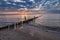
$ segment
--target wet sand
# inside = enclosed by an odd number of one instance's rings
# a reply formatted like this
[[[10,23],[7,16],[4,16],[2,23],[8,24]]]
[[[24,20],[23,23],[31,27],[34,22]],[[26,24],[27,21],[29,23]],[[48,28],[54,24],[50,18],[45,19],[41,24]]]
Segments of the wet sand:
[[[0,40],[60,40],[60,34],[51,32],[47,32],[40,27],[40,28],[35,27],[27,24],[25,24],[19,28],[15,29],[11,29],[7,30],[9,29],[0,30]]]
[[[33,37],[30,35],[26,33],[21,32],[23,31],[11,30],[1,30],[0,33],[0,40],[32,40]]]

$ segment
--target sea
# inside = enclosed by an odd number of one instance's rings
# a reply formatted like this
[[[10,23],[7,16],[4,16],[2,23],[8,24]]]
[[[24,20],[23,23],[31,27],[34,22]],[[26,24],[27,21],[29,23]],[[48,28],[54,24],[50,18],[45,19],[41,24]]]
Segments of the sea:
[[[24,20],[24,17],[26,17],[27,20],[34,17],[34,16],[41,16],[41,17],[38,18],[35,21],[36,24],[44,25],[44,26],[57,26],[57,27],[60,27],[60,14],[43,14],[43,15],[42,14],[35,15],[35,14],[34,15],[18,15],[18,14],[15,15],[15,14],[11,14],[10,16],[9,14],[2,14],[2,15],[0,15],[0,28],[1,26],[3,27],[3,26],[6,26],[7,25],[15,24],[16,22],[19,22]],[[42,16],[41,15],[42,15]],[[34,24],[34,23],[33,24]]]
[[[0,27],[3,26],[14,24],[21,21],[24,21],[26,19],[24,18],[25,16],[27,20],[34,17],[34,16],[38,16],[36,15],[24,15],[12,14],[3,14],[1,15],[0,16]]]

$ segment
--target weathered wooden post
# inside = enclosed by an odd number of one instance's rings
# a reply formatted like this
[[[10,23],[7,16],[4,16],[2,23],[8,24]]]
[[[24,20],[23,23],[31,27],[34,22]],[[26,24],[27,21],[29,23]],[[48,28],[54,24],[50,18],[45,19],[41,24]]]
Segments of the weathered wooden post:
[[[35,25],[35,15],[34,18],[33,22]]]
[[[14,25],[14,29],[16,29],[16,22]]]
[[[26,15],[24,18],[25,22],[26,20]]]
[[[18,23],[16,23],[16,28],[18,28]]]
[[[8,31],[10,29],[8,25]]]

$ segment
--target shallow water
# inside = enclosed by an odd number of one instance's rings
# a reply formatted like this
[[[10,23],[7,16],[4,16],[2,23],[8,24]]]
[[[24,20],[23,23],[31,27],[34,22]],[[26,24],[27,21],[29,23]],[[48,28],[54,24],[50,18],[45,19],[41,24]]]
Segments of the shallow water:
[[[43,16],[35,20],[37,21],[35,23],[46,26],[59,26],[60,28],[60,14],[44,14]]]
[[[0,15],[0,26],[3,26],[13,24],[17,22],[19,22],[25,20],[24,16],[25,17],[26,16],[26,19],[29,19],[34,17],[35,15]]]
[[[46,26],[60,26],[60,14],[43,14],[42,16],[35,20],[35,23]],[[38,15],[0,15],[0,26],[3,26],[13,24],[17,22],[19,22],[25,20],[24,17],[26,16],[26,19],[29,19],[35,17],[33,16],[38,16],[42,14],[38,14]],[[32,21],[32,23],[33,23],[33,22]]]

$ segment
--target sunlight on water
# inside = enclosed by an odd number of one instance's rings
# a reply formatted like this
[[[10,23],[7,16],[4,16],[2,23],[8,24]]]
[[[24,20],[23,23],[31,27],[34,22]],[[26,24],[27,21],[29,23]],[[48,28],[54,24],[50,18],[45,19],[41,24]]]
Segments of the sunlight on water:
[[[0,15],[0,26],[9,25],[9,24],[13,24],[17,22],[24,21],[26,19],[24,18],[25,16],[27,20],[28,19],[35,17],[33,16],[39,16],[37,15],[25,15],[27,14],[21,15],[9,15],[5,14],[7,15]]]
[[[59,24],[60,24],[60,14],[38,14],[36,15],[36,14],[33,14],[33,15],[28,15],[28,13],[25,13],[23,12],[23,14],[22,15],[0,15],[0,26],[2,26],[2,25],[9,25],[9,24],[13,24],[17,22],[24,21],[25,19],[24,17],[26,17],[26,19],[30,19],[30,18],[33,18],[34,16],[41,16],[41,17],[40,17],[39,18],[35,20],[35,23],[40,24],[40,25],[44,25],[44,26],[60,26]],[[23,15],[23,14],[25,14]],[[41,15],[42,15],[42,16]],[[34,24],[34,23],[33,23]]]
[[[44,15],[36,20],[36,23],[41,25],[48,26],[59,26],[60,28],[60,14],[44,14]]]

